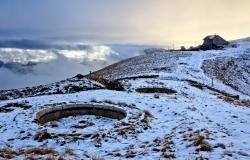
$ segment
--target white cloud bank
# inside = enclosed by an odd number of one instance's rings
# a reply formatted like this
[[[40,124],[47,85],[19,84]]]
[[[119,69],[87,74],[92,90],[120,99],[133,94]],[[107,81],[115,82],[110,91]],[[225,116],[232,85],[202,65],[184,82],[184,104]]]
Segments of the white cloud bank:
[[[44,84],[65,79],[73,76],[79,73],[82,74],[86,74],[90,71],[94,71],[125,58],[127,58],[138,54],[138,50],[139,51],[146,47],[126,46],[115,46],[115,52],[110,46],[98,45],[92,45],[94,46],[89,46],[84,49],[29,49],[7,48],[0,48],[0,60],[2,63],[2,67],[0,63],[0,89],[7,89],[18,88],[37,85]]]
[[[24,64],[26,64],[30,62],[37,63],[43,63],[47,62],[52,61],[58,58],[59,55],[62,55],[67,58],[71,60],[73,60],[79,62],[79,63],[87,61],[96,61],[94,60],[106,61],[108,57],[112,56],[113,55],[119,55],[109,47],[107,46],[92,46],[90,47],[89,47],[84,50],[59,50],[53,49],[49,50],[35,49],[28,49],[8,48],[0,48],[0,60],[5,63],[9,63],[14,62]]]

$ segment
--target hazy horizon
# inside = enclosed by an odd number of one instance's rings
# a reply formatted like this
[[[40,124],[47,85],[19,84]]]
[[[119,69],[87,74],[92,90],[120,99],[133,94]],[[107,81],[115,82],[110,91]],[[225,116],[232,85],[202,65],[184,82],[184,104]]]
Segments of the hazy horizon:
[[[40,1],[27,0],[23,1],[0,1],[0,21],[2,22],[0,28],[0,40],[32,39],[37,40],[49,40],[106,44],[111,43],[145,44],[164,45],[195,45],[201,43],[203,37],[209,34],[218,34],[228,40],[248,37],[250,34],[250,19],[249,14],[250,0],[244,0],[239,1],[231,0],[177,0],[173,1],[169,0],[128,0],[124,1],[110,0],[97,1],[77,0],[72,1],[62,0],[46,0]]]

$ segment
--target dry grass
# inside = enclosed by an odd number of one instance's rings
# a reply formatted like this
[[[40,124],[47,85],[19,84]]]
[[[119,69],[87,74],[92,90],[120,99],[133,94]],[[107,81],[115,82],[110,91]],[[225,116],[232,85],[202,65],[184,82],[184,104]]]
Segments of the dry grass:
[[[116,123],[115,122],[114,129],[115,127],[115,132],[117,132],[117,134],[122,136],[126,138],[129,135],[134,136],[136,139],[137,137],[139,135],[137,134],[142,132],[142,130],[145,130],[149,128],[149,124],[152,117],[153,119],[153,115],[148,111],[144,111],[143,114],[141,112],[137,112],[132,114],[128,116],[128,122],[120,121]]]
[[[4,149],[0,149],[0,157],[1,157],[5,159],[11,159],[21,154],[20,152],[13,150],[10,148],[2,148]]]
[[[115,123],[114,127],[117,134],[122,136],[126,138],[129,135],[134,136],[136,139],[137,137],[139,135],[137,134],[142,132],[142,130],[145,130],[149,128],[149,124],[152,117],[153,119],[153,115],[150,112],[145,110],[143,113],[143,114],[140,112],[132,113],[128,116],[128,120],[127,122],[123,121],[118,121],[120,122]]]
[[[47,132],[46,128],[45,130],[39,131],[38,130],[34,136],[34,140],[38,140],[36,141],[41,142],[43,141],[51,138],[51,134]]]
[[[218,148],[219,147],[223,149],[226,149],[226,147],[223,143],[219,143],[215,146],[214,147],[214,148]]]
[[[137,119],[132,119],[134,120],[133,122],[131,121],[128,122],[120,121],[116,123],[115,123],[114,127],[115,129],[115,133],[116,131],[117,135],[119,135],[125,138],[127,138],[128,135],[133,135],[131,136],[137,137],[138,135],[139,125],[138,127],[136,122],[140,121]]]
[[[244,99],[242,100],[236,97],[227,96],[222,95],[218,96],[219,99],[223,99],[223,100],[229,103],[233,103],[234,104],[240,106],[250,107],[250,100],[246,99],[245,101]]]
[[[71,160],[72,158],[75,159],[79,159],[79,157],[74,151],[74,150],[67,148],[66,148],[63,154],[60,155],[58,159],[61,160],[69,159],[69,156]]]
[[[196,131],[192,133],[185,135],[183,137],[185,141],[191,141],[192,143],[186,146],[189,147],[194,146],[196,147],[196,151],[201,151],[212,152],[213,150],[213,149],[210,145],[206,140],[208,135],[206,134],[210,133],[206,130],[200,131],[202,130],[197,130],[199,131]]]
[[[107,154],[107,155],[115,157],[121,157],[123,155],[118,151],[120,150],[115,150],[117,151],[114,151],[110,153]]]
[[[45,148],[39,147],[37,148],[30,148],[26,149],[24,155],[26,160],[34,160],[39,159],[54,160],[59,159],[56,157],[60,154],[52,148]]]
[[[6,159],[13,159],[18,156],[25,156],[25,159],[29,160],[38,159],[33,157],[35,156],[46,155],[48,155],[49,156],[45,159],[55,159],[55,156],[59,155],[57,154],[59,153],[52,148],[44,148],[40,147],[42,148],[29,148],[24,150],[16,151],[12,149],[8,148],[1,149],[0,152],[0,157]]]
[[[144,117],[151,118],[153,118],[153,116],[148,110],[144,110]]]
[[[176,158],[175,154],[170,152],[164,152],[163,154],[162,152],[162,157],[169,159],[172,158],[172,159]]]
[[[205,143],[199,145],[201,146],[195,150],[197,151],[204,151],[209,152],[213,151],[213,149],[209,144],[204,142]]]
[[[250,100],[236,100],[234,103],[237,105],[242,106],[250,107]]]
[[[205,85],[195,81],[191,80],[187,80],[188,83],[192,86],[201,90],[204,90],[202,89],[206,86]]]
[[[27,155],[25,158],[25,160],[36,160],[38,158],[36,158],[32,155]]]
[[[164,142],[164,144],[162,150],[161,149],[162,153],[161,156],[168,159],[175,159],[176,157],[176,156],[173,149],[174,143],[171,139],[172,138],[166,138]]]
[[[150,126],[150,122],[153,117],[153,116],[148,110],[144,110],[144,115],[142,120],[140,121],[143,123],[143,127],[144,129],[148,129]]]
[[[66,148],[64,152],[60,154],[53,148],[35,147],[33,148],[29,148],[23,149],[16,151],[10,148],[6,148],[0,149],[0,160],[1,158],[6,159],[17,159],[17,156],[19,159],[23,157],[23,159],[28,160],[46,159],[47,160],[55,160],[76,159],[80,159],[79,157],[72,149]]]
[[[95,81],[103,85],[108,89],[113,90],[124,91],[124,88],[121,83],[117,80],[110,81],[110,80],[105,79],[102,77],[95,75],[90,75],[88,78],[91,80]]]
[[[52,148],[42,148],[38,147],[40,148],[32,148],[25,150],[25,154],[41,155],[48,155],[46,154],[54,155],[58,155],[58,152],[56,151]]]
[[[218,96],[218,98],[222,99],[227,102],[233,103],[235,100],[234,98],[227,96]]]
[[[136,130],[134,126],[132,125],[130,125],[128,126],[116,129],[115,132],[116,130],[117,134],[122,136],[127,137],[127,134],[131,134],[135,135],[136,134]]]
[[[87,77],[89,78],[89,79],[97,82],[102,84],[102,85],[106,86],[107,82],[108,83],[106,79],[105,79],[100,76],[95,75],[91,75]]]
[[[125,157],[128,158],[134,158],[136,156],[137,152],[135,150],[131,149],[130,149],[126,152]]]

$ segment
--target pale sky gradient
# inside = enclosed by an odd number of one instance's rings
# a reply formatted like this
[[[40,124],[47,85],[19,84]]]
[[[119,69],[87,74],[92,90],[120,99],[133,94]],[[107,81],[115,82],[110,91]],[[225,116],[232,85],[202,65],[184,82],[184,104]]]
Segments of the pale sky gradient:
[[[228,39],[233,39],[242,38],[250,36],[250,0],[14,0],[0,1],[0,35],[1,39],[45,39],[70,40],[101,43],[126,43],[157,44],[161,45],[174,44],[178,45],[185,44],[187,45],[200,43],[204,35],[217,33]]]

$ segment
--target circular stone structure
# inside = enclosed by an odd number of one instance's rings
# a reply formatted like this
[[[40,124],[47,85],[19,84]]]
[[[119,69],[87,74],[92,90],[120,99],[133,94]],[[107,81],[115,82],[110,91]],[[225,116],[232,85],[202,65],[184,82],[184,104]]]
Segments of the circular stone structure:
[[[106,117],[120,120],[126,117],[126,111],[122,109],[112,106],[101,105],[85,104],[69,104],[67,105],[63,105],[57,106],[50,108],[45,109],[40,111],[36,114],[36,118],[39,124],[44,124],[48,122],[60,119],[66,117],[70,116],[89,115],[93,115]]]

